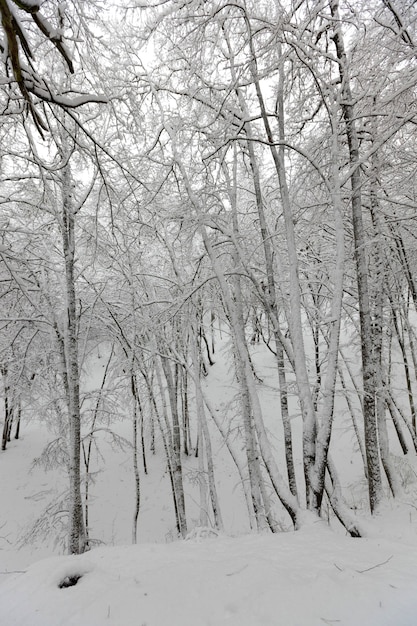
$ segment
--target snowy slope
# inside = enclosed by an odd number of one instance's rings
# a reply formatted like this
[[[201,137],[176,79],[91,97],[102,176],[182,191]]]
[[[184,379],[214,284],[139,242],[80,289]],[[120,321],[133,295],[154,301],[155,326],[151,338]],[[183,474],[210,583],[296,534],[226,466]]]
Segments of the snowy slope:
[[[200,535],[198,513],[197,458],[183,457],[187,515],[191,532],[189,541],[175,541],[175,522],[166,463],[159,441],[156,457],[148,454],[149,473],[145,476],[141,468],[141,506],[138,528],[139,546],[130,546],[135,493],[130,446],[118,446],[107,429],[98,433],[90,470],[95,474],[90,487],[90,534],[96,544],[116,547],[98,547],[79,557],[60,556],[39,560],[62,552],[65,533],[59,503],[67,487],[67,475],[61,466],[46,469],[33,463],[53,436],[44,425],[34,420],[22,428],[22,439],[11,443],[0,459],[0,626],[222,626],[312,626],[330,624],[345,626],[415,626],[417,622],[417,512],[415,505],[415,458],[404,464],[404,497],[398,502],[388,501],[383,512],[372,521],[367,520],[368,537],[359,540],[346,537],[342,528],[335,524],[333,532],[324,521],[311,523],[298,532],[286,532],[276,535],[248,535],[248,518],[238,474],[215,427],[211,422],[216,479],[227,536]],[[220,350],[204,384],[215,411],[229,430],[232,443],[239,454],[239,410],[234,400],[238,390]],[[346,492],[360,510],[366,497],[357,453],[353,453],[351,429],[346,419],[346,407],[338,399],[333,450]],[[263,382],[259,384],[264,415],[277,457],[283,454],[274,362],[270,354],[256,346],[252,355]],[[112,429],[128,441],[132,427],[127,415],[111,424]],[[295,398],[290,399],[295,432],[301,428]],[[81,576],[75,586],[59,589],[59,583],[67,576]],[[275,513],[283,528],[289,528],[288,520],[276,500]],[[89,384],[98,386],[101,378],[95,371]],[[298,473],[303,473],[298,450]]]
[[[324,522],[319,522],[301,531],[265,536],[250,535],[238,538],[195,539],[166,545],[148,544],[133,547],[99,548],[81,556],[50,558],[31,566],[26,573],[15,576],[0,586],[0,625],[9,626],[225,626],[321,626],[325,624],[338,624],[342,626],[415,626],[417,617],[417,600],[415,589],[417,574],[416,540],[411,547],[407,543],[373,539],[357,540],[338,536],[327,528]],[[75,586],[60,589],[59,584],[65,576],[82,575]]]

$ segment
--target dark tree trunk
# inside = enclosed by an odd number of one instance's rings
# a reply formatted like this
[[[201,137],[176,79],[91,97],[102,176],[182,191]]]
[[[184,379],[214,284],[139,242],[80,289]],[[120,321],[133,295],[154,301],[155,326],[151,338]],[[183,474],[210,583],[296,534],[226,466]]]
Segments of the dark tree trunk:
[[[360,162],[359,155],[359,143],[356,129],[355,116],[346,56],[340,22],[338,0],[332,0],[330,4],[332,16],[335,20],[333,38],[339,63],[339,72],[342,85],[342,108],[349,151],[350,163],[352,169],[351,182],[352,194],[351,198],[352,214],[359,307],[362,365],[363,393],[363,408],[365,431],[365,441],[368,475],[369,501],[371,513],[377,509],[382,497],[382,485],[375,404],[375,367],[372,340],[372,326],[368,280],[368,269],[366,255],[366,242],[362,211]]]

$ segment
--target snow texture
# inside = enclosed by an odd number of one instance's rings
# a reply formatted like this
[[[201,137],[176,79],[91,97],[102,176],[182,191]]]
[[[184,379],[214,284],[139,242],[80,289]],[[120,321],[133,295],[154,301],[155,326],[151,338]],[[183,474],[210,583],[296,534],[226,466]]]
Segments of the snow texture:
[[[237,538],[196,539],[164,545],[151,544],[113,548],[99,548],[81,556],[53,557],[34,564],[25,573],[12,576],[0,588],[0,623],[9,626],[135,626],[139,625],[156,626],[322,626],[326,624],[339,624],[343,626],[416,626],[417,601],[414,586],[417,573],[416,545],[379,539],[353,539],[336,535],[321,521],[301,531],[270,535],[253,535]],[[81,576],[75,586],[59,589],[60,581],[69,576]]]

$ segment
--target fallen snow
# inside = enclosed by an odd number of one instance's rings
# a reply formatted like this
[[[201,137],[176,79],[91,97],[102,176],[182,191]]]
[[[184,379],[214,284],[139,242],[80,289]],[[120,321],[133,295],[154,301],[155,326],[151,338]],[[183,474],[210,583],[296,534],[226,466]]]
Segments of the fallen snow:
[[[67,476],[62,466],[47,470],[33,463],[53,436],[37,421],[23,425],[21,441],[12,441],[0,459],[0,626],[415,626],[417,622],[417,558],[416,457],[401,458],[404,498],[387,501],[379,516],[361,523],[369,530],[366,538],[350,539],[336,523],[332,531],[325,521],[316,521],[296,532],[285,532],[275,535],[248,534],[248,521],[238,476],[216,431],[212,426],[216,478],[226,531],[232,536],[207,537],[198,530],[198,488],[195,480],[196,458],[184,458],[184,479],[189,527],[197,526],[188,541],[165,542],[175,536],[175,520],[163,453],[148,457],[149,475],[141,474],[142,501],[138,527],[139,546],[126,546],[130,542],[134,491],[130,449],[115,447],[104,433],[97,436],[97,449],[92,461],[90,516],[92,539],[119,547],[99,547],[79,557],[50,556],[63,549],[56,524],[40,533],[28,537],[28,528],[39,528],[36,519],[66,490]],[[351,431],[344,425],[343,407],[338,404],[338,419],[335,423],[335,450],[345,493],[362,518],[366,511],[358,454],[352,452]],[[233,407],[230,402],[232,388],[226,362],[219,358],[206,383],[216,411],[225,415],[229,409],[233,426]],[[269,432],[279,455],[281,438],[275,413],[276,393],[272,384],[268,386],[268,367],[275,370],[261,351],[253,356],[262,364],[264,384],[262,399]],[[119,434],[129,438],[131,426],[128,420],[113,424]],[[61,581],[70,576],[82,576],[73,587],[59,588]],[[294,429],[301,427],[295,419]]]
[[[0,588],[0,624],[7,626],[247,626],[322,626],[327,623],[348,626],[415,626],[417,617],[415,582],[417,575],[417,543],[384,540],[380,538],[353,539],[335,534],[321,521],[303,530],[273,535],[249,535],[237,538],[207,538],[164,544],[150,544],[112,548],[98,548],[80,556],[53,557],[34,564],[23,574],[12,575]],[[65,576],[82,575],[75,586],[61,589],[59,585]]]

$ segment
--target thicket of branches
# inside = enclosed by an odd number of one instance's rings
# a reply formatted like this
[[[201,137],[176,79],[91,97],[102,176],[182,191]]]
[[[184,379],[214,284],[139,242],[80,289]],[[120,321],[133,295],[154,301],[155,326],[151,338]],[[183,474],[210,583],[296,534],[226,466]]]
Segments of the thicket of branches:
[[[416,8],[414,2],[345,2],[341,0],[285,2],[170,0],[150,7],[133,3],[105,12],[99,1],[65,3],[0,1],[3,32],[0,133],[0,359],[4,404],[3,451],[21,417],[43,416],[57,432],[61,460],[70,468],[68,551],[81,552],[88,547],[88,488],[91,447],[97,428],[110,427],[113,414],[133,419],[132,455],[136,489],[133,541],[140,507],[140,472],[146,469],[146,455],[160,445],[169,469],[178,534],[189,532],[182,466],[187,455],[198,454],[202,525],[223,528],[209,433],[220,431],[239,473],[251,528],[278,530],[284,513],[297,529],[308,513],[321,516],[325,500],[352,536],[361,536],[361,526],[343,492],[331,444],[336,402],[348,413],[369,491],[369,511],[377,513],[385,496],[399,497],[402,487],[391,449],[404,455],[417,452],[416,407],[417,372],[415,215],[416,211]],[[229,438],[228,415],[217,414],[203,384],[213,362],[219,328],[228,329],[230,359],[238,389],[239,441]],[[277,408],[282,444],[277,451],[266,428],[260,399],[262,384],[251,358],[251,343],[263,342],[276,359]],[[90,397],[79,390],[87,357],[101,345],[108,359],[101,389]],[[295,441],[292,425],[302,415],[302,441]],[[302,448],[302,460],[293,451]]]

